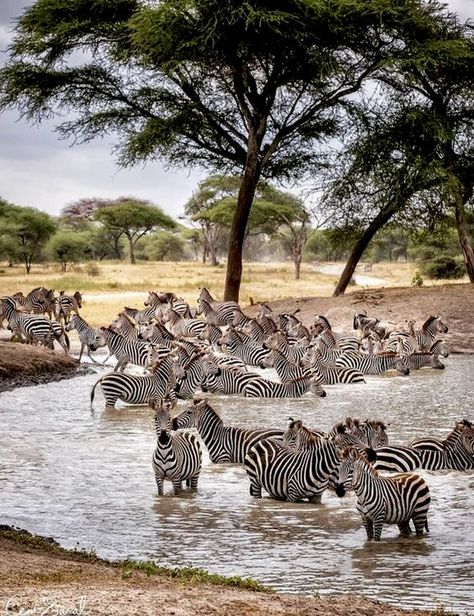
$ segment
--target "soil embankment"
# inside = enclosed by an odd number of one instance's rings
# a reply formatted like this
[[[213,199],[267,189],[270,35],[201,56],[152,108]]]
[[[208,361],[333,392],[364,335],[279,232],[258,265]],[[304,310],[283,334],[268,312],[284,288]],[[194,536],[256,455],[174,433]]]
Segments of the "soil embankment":
[[[236,587],[240,581],[222,580],[212,584],[198,581],[199,572],[188,571],[180,578],[170,570],[149,573],[138,569],[134,563],[108,562],[87,554],[64,550],[54,542],[4,527],[0,529],[0,608],[7,614],[88,614],[95,616],[169,616],[219,615],[246,616],[280,615],[291,616],[352,616],[405,616],[409,614],[427,616],[430,612],[406,611],[360,597],[342,597],[326,599],[252,591]]]

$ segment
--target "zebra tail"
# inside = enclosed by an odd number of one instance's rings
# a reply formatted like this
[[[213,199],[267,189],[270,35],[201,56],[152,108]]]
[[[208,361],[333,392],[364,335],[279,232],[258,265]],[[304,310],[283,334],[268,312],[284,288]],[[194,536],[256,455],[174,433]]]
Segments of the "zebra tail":
[[[428,520],[426,517],[425,524],[425,528],[427,533],[431,532],[429,530],[428,524]]]
[[[103,377],[96,381],[96,382],[92,388],[90,394],[90,404],[92,408],[92,406],[95,394],[95,390],[98,384],[102,382]]]
[[[63,329],[64,340],[65,338],[66,346],[69,353],[70,350],[70,340],[68,335],[66,331],[64,330]]]

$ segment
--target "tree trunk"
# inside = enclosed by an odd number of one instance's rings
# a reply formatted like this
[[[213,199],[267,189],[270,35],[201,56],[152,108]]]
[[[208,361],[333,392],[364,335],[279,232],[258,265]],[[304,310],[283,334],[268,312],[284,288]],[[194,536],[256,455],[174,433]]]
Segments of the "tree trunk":
[[[344,294],[359,261],[368,245],[378,230],[389,221],[399,208],[394,203],[387,208],[381,211],[372,221],[354,246],[348,259],[344,269],[333,293],[334,297]]]
[[[26,273],[29,274],[30,274],[31,266],[31,261],[25,253],[24,257]]]
[[[467,273],[468,274],[470,283],[474,283],[474,252],[471,243],[466,221],[465,212],[463,202],[461,195],[457,192],[455,196],[455,216],[458,233],[459,242],[461,247]]]
[[[299,280],[300,279],[301,263],[301,257],[298,258],[296,257],[294,258],[295,276],[295,280]]]
[[[131,237],[128,237],[129,242],[130,258],[130,263],[132,264],[136,264],[136,261],[134,251],[134,243]]]
[[[212,266],[216,266],[218,265],[217,254],[217,247],[215,243],[211,241],[211,242],[208,243],[209,257],[210,265]]]
[[[225,301],[237,301],[238,303],[242,272],[242,253],[243,243],[249,215],[254,197],[260,174],[258,162],[258,147],[255,140],[249,146],[246,163],[240,186],[237,204],[230,233],[228,253],[228,257],[224,298]]]

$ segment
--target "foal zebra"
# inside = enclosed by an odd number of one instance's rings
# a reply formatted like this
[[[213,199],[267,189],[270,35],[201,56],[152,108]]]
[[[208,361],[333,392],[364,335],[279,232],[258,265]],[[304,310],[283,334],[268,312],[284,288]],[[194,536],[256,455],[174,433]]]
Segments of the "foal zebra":
[[[274,498],[296,502],[307,498],[311,502],[320,502],[322,494],[327,487],[330,475],[334,473],[340,464],[335,445],[329,440],[305,434],[305,447],[300,447],[298,434],[294,451],[285,445],[278,446],[273,439],[268,439],[256,444],[249,452],[245,459],[245,467],[250,480],[250,494],[255,497],[261,498],[263,488]]]
[[[423,438],[415,440],[410,443],[410,448],[414,449],[420,457],[421,461],[421,468],[429,470],[439,470],[444,469],[461,470],[474,469],[474,428],[473,423],[465,419],[456,423],[454,428],[444,440],[432,438]]]
[[[352,475],[351,485],[357,496],[357,509],[361,515],[363,524],[366,530],[368,540],[380,541],[383,523],[397,524],[401,533],[406,535],[410,533],[410,520],[413,520],[417,535],[422,535],[424,530],[428,531],[427,517],[430,501],[430,493],[426,482],[418,475],[411,473],[405,473],[386,477],[379,475],[378,471],[362,456],[354,449],[349,449],[344,452],[344,460],[339,469],[339,484],[336,492],[340,497],[345,494],[345,486],[348,476]]]
[[[65,329],[69,331],[76,329],[78,334],[81,345],[78,361],[80,361],[85,347],[87,350],[87,354],[93,363],[97,363],[95,359],[91,356],[91,351],[94,351],[101,347],[105,346],[107,344],[104,336],[100,330],[90,327],[84,319],[78,315],[73,315]]]
[[[193,405],[188,407],[173,419],[172,428],[176,430],[183,428],[196,428],[208,450],[211,462],[216,463],[234,463],[243,464],[248,451],[261,440],[274,437],[281,438],[283,430],[263,429],[251,430],[230,426],[225,426],[223,421],[217,413],[208,403],[207,399],[195,399]]]
[[[152,457],[152,465],[159,495],[163,495],[163,486],[164,480],[172,481],[174,496],[180,493],[183,480],[190,489],[196,489],[202,464],[202,454],[199,442],[195,435],[185,432],[181,432],[177,434],[171,434],[171,423],[168,403],[164,405],[162,399],[157,402],[152,401],[151,405],[155,410],[155,428],[157,435],[157,444]]]

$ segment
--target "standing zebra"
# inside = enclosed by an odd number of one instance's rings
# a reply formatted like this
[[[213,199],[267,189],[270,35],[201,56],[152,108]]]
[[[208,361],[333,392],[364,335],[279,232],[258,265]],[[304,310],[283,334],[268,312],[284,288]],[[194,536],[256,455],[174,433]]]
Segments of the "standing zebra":
[[[160,398],[159,402],[152,400],[150,404],[155,410],[155,428],[157,435],[157,444],[152,457],[152,465],[159,495],[163,495],[163,486],[164,480],[172,481],[174,496],[180,493],[183,480],[190,489],[196,489],[202,464],[202,454],[199,442],[195,435],[185,432],[181,432],[177,434],[171,434],[171,423],[168,403],[164,404]]]
[[[72,312],[79,313],[79,309],[82,308],[82,295],[78,290],[71,296],[64,294],[64,291],[60,291],[60,296],[55,299],[55,307],[56,317],[59,322],[63,321],[66,326],[68,324]]]
[[[251,382],[260,378],[260,375],[250,372],[245,372],[239,369],[222,365],[218,365],[208,361],[207,365],[204,369],[204,377],[202,383],[202,390],[207,392],[227,395],[238,394],[244,394],[246,386]]]
[[[420,330],[412,330],[411,332],[416,338],[418,345],[418,347],[421,352],[428,351],[435,340],[438,333],[448,333],[448,326],[444,323],[439,315],[435,315],[429,317],[423,324]]]
[[[139,340],[129,340],[119,333],[110,328],[101,327],[100,331],[104,337],[109,350],[109,355],[102,363],[106,363],[113,354],[118,360],[114,370],[115,372],[119,370],[123,372],[128,363],[143,367],[145,371],[155,357],[163,356],[170,350],[157,348],[150,344]]]
[[[384,523],[397,524],[401,533],[407,535],[411,532],[409,520],[413,520],[417,535],[422,535],[424,530],[428,531],[427,517],[430,501],[430,493],[426,482],[418,475],[411,473],[406,473],[385,477],[380,475],[373,467],[364,456],[359,454],[355,449],[349,449],[344,451],[344,460],[339,469],[339,483],[336,493],[340,496],[344,496],[348,476],[352,475],[351,485],[357,496],[357,509],[361,516],[369,540],[379,541]]]
[[[320,502],[321,496],[327,487],[330,475],[334,473],[340,464],[335,444],[326,439],[313,435],[308,436],[305,432],[305,448],[299,448],[298,435],[294,451],[286,445],[276,446],[271,438],[258,443],[250,450],[245,459],[245,467],[250,480],[250,495],[261,498],[263,488],[274,498],[296,502],[306,498],[311,502]]]
[[[225,345],[229,353],[239,358],[247,364],[251,366],[265,367],[264,361],[270,351],[256,344],[247,336],[238,333],[233,329],[230,328],[220,339],[218,343],[221,347]]]
[[[271,429],[257,429],[252,430],[229,426],[225,426],[222,420],[215,410],[209,405],[207,399],[195,399],[193,405],[189,406],[172,420],[172,429],[177,430],[183,428],[196,428],[209,452],[211,463],[234,463],[243,464],[248,451],[261,440],[274,437],[281,438],[283,431]]]
[[[101,330],[90,327],[84,319],[78,315],[73,315],[65,329],[69,331],[76,329],[78,334],[81,345],[78,361],[80,361],[85,347],[87,350],[87,354],[93,363],[97,363],[95,359],[91,356],[91,351],[94,351],[101,347],[105,346],[107,343]]]
[[[152,363],[150,374],[141,376],[125,373],[112,372],[99,379],[94,385],[90,394],[90,403],[92,408],[96,386],[100,384],[106,403],[105,410],[114,409],[116,401],[120,399],[127,403],[136,405],[147,404],[151,398],[160,398],[165,399],[169,396],[176,397],[173,388],[176,383],[176,379],[183,375],[183,371],[177,363],[177,357],[171,353],[159,362]]]
[[[341,354],[336,360],[336,365],[342,367],[355,368],[365,375],[379,375],[389,370],[396,370],[403,375],[408,375],[410,371],[407,356],[401,356],[397,353],[387,352],[376,355],[366,355],[362,353],[356,353]]]
[[[361,371],[355,368],[345,367],[339,366],[335,364],[328,364],[323,362],[321,353],[318,349],[314,348],[304,357],[309,359],[309,368],[313,376],[317,377],[319,383],[323,384],[354,383],[365,383],[365,378]]]
[[[201,302],[203,300],[209,304],[219,315],[224,320],[227,325],[231,325],[233,322],[235,312],[241,312],[240,306],[235,301],[227,301],[219,302],[214,300],[207,288],[202,287],[197,302],[199,307],[197,313],[199,315],[202,311]]]
[[[177,337],[196,337],[200,335],[206,327],[206,322],[198,319],[185,319],[180,315],[169,305],[164,314],[163,319],[168,325],[172,333]]]
[[[421,461],[421,468],[431,470],[451,469],[454,470],[465,470],[474,468],[474,428],[472,422],[465,419],[456,423],[454,428],[444,440],[433,438],[423,438],[414,440],[410,444],[410,448],[414,449],[420,457]]]

